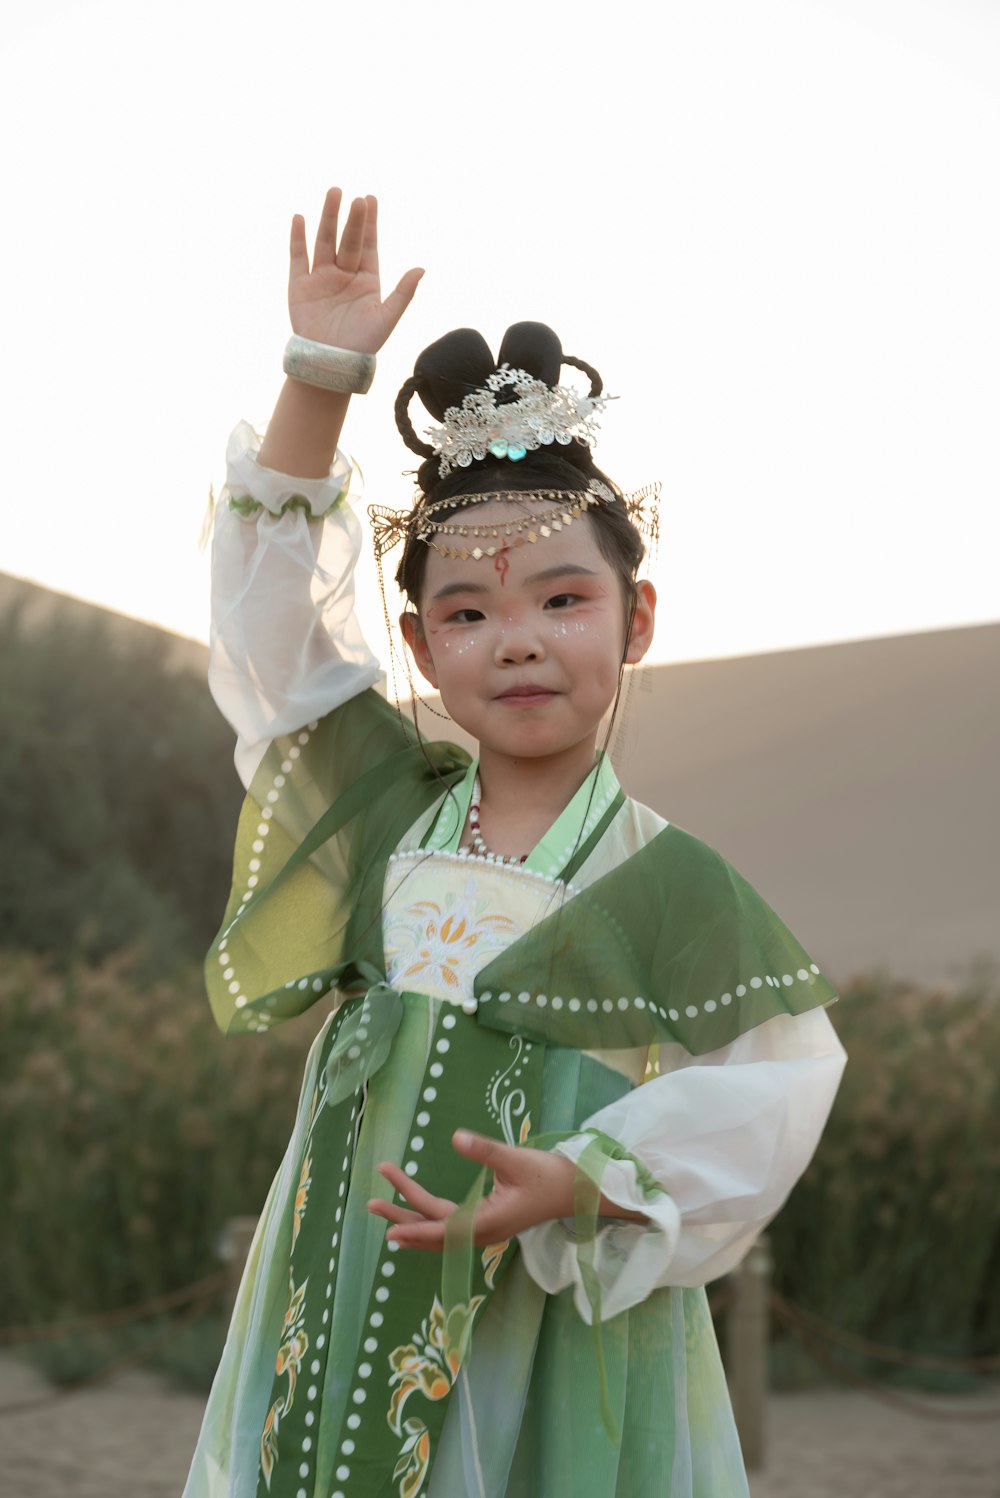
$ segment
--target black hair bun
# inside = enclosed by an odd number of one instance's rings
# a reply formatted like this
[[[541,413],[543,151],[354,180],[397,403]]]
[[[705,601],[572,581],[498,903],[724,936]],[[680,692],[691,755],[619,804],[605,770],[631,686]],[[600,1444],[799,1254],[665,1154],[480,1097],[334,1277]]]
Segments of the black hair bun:
[[[598,372],[582,361],[563,354],[559,338],[551,328],[541,322],[525,321],[512,325],[504,335],[496,361],[481,333],[464,327],[448,333],[424,349],[416,361],[413,376],[403,385],[396,402],[396,424],[410,449],[429,459],[435,450],[416,435],[408,413],[409,402],[415,392],[431,416],[441,423],[447,409],[460,405],[467,395],[482,388],[490,376],[504,365],[518,369],[552,387],[559,384],[561,368],[565,363],[582,370],[591,380],[590,396],[600,395],[603,386]],[[499,403],[517,400],[516,391],[507,386],[496,395]]]
[[[503,336],[497,366],[507,365],[513,369],[520,369],[551,387],[559,384],[560,371],[564,360],[560,341],[554,331],[542,323],[526,321],[513,324]]]
[[[465,328],[454,330],[429,345],[418,357],[414,370],[417,392],[426,408],[437,421],[442,421],[447,408],[459,405],[468,394],[483,387],[489,377],[505,364],[514,369],[521,369],[552,387],[558,384],[563,357],[559,339],[550,328],[538,322],[521,322],[508,329],[501,345],[499,357],[495,359],[484,338],[477,330]]]
[[[448,333],[431,344],[418,356],[414,369],[415,388],[427,410],[439,422],[443,420],[445,409],[458,405],[472,391],[482,387],[496,368],[494,358],[483,336],[474,329],[462,328]]]

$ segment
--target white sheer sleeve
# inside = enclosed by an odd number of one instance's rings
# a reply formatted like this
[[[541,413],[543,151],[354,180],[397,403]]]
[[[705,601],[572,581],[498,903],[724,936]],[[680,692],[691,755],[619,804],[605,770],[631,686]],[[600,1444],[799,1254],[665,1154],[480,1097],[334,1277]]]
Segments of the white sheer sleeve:
[[[651,1172],[664,1195],[648,1199],[641,1190],[632,1161],[610,1161],[600,1186],[607,1199],[647,1217],[650,1225],[610,1221],[598,1231],[594,1260],[601,1284],[603,1319],[642,1302],[656,1287],[702,1285],[730,1271],[781,1206],[812,1157],[836,1094],[847,1056],[822,1008],[799,1015],[777,1015],[715,1052],[695,1058],[678,1045],[660,1062],[674,1068],[593,1115],[585,1123],[613,1138]],[[552,1294],[572,1284],[578,1313],[589,1323],[592,1316],[580,1273],[571,1225],[560,1220],[542,1224],[519,1235],[525,1265],[535,1282]],[[592,1137],[581,1133],[554,1148],[575,1162]]]
[[[354,611],[353,573],[362,542],[362,527],[346,500],[352,464],[339,452],[328,479],[296,479],[258,466],[259,438],[250,426],[242,422],[231,435],[227,455],[227,481],[216,511],[212,558],[212,611],[209,682],[214,699],[238,735],[235,759],[243,783],[248,786],[270,740],[320,717],[380,680],[379,663],[364,641]]]

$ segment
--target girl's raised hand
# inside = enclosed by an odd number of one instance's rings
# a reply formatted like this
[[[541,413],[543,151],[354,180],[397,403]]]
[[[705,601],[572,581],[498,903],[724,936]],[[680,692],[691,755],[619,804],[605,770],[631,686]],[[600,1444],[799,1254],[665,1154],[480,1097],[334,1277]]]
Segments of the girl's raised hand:
[[[338,246],[337,235],[342,193],[338,187],[327,191],[310,267],[303,216],[294,215],[291,231],[288,301],[293,332],[315,341],[373,355],[382,347],[409,303],[424,270],[416,267],[407,271],[385,301],[381,298],[377,238],[377,200],[371,195],[353,200]]]

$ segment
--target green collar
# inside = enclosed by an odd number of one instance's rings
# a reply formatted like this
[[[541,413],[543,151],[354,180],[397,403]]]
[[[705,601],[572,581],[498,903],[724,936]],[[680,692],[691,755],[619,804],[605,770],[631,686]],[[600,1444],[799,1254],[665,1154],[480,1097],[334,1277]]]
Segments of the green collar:
[[[568,804],[529,855],[523,868],[553,878],[560,876],[575,851],[590,835],[621,791],[617,777],[608,757],[602,753],[594,766]],[[470,765],[463,779],[445,796],[424,846],[431,851],[456,851],[465,824],[479,763],[477,758]]]

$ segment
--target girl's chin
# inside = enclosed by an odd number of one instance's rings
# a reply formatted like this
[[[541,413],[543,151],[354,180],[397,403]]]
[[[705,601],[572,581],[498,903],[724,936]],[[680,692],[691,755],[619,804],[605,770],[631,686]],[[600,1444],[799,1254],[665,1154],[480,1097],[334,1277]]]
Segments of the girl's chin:
[[[556,758],[586,749],[591,752],[596,748],[597,730],[596,726],[593,733],[569,737],[540,731],[533,733],[526,731],[478,736],[480,756],[485,752],[513,759],[523,758],[536,760],[546,758]]]

